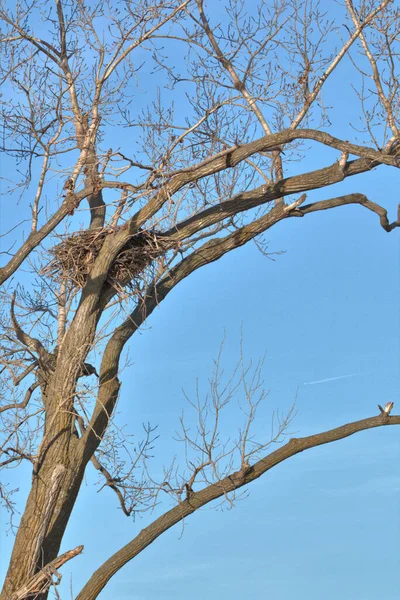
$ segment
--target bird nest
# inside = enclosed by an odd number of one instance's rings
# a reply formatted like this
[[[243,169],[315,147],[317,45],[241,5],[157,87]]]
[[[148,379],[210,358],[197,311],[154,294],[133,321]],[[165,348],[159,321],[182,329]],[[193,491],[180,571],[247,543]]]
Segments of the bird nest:
[[[66,279],[70,280],[74,286],[82,288],[86,282],[92,267],[107,237],[116,233],[116,229],[103,229],[94,231],[86,230],[63,237],[62,241],[51,249],[50,253],[53,257],[49,264],[42,270],[43,274],[48,276],[55,280]],[[152,231],[141,230],[132,236],[119,253],[113,262],[108,272],[107,282],[114,286],[119,288],[130,285],[134,287],[138,276],[157,258],[164,254],[169,249],[175,245],[163,235]]]

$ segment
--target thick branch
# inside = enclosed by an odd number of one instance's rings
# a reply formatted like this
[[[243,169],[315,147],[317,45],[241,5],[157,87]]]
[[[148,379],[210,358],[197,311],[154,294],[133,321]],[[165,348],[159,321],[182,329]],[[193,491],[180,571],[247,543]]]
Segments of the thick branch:
[[[252,209],[281,197],[322,188],[338,183],[347,177],[372,169],[377,164],[367,159],[358,159],[348,163],[343,168],[338,162],[328,167],[284,179],[275,183],[261,186],[252,190],[240,193],[230,199],[209,208],[189,218],[167,231],[166,235],[173,239],[183,240],[203,229],[211,226],[241,212]]]
[[[350,194],[302,206],[306,196],[304,195],[291,205],[277,205],[266,214],[251,223],[224,237],[212,239],[196,250],[170,270],[158,284],[149,289],[145,301],[138,306],[114,332],[107,345],[103,357],[100,373],[100,386],[95,408],[89,425],[81,441],[83,445],[82,450],[88,461],[98,446],[110,419],[117,399],[120,387],[118,376],[119,362],[122,351],[127,342],[147,318],[176,285],[196,270],[207,264],[218,260],[227,253],[245,244],[283,219],[294,217],[301,217],[309,213],[352,204],[359,204],[373,211],[371,205],[378,206],[373,204],[362,194]],[[392,224],[384,228],[389,231],[398,225]],[[379,215],[384,209],[379,207],[380,213],[374,209]]]
[[[288,130],[266,136],[242,146],[233,147],[190,168],[183,170],[172,176],[171,180],[142,208],[130,219],[128,229],[130,234],[134,233],[148,220],[154,216],[171,197],[188,184],[236,166],[255,154],[276,149],[297,139],[307,139],[316,141],[341,151],[361,157],[360,159],[348,162],[345,169],[338,163],[329,167],[315,171],[315,179],[305,180],[305,176],[310,177],[310,173],[281,180],[271,185],[271,194],[267,201],[271,201],[284,195],[325,186],[340,181],[345,177],[358,174],[372,169],[380,164],[386,164],[392,166],[399,166],[399,158],[390,154],[377,151],[372,148],[360,146],[335,138],[326,133],[308,129],[292,131]],[[117,183],[105,182],[103,187],[124,187],[131,189],[129,183]],[[260,190],[269,188],[269,186],[261,186]]]
[[[196,165],[168,174],[160,173],[159,177],[165,177],[190,172],[195,173],[207,165],[210,166],[215,165],[216,170],[206,173],[206,175],[213,174],[226,167],[235,166],[240,162],[257,153],[276,150],[281,151],[284,145],[300,139],[311,140],[336,149],[359,157],[368,158],[384,164],[392,166],[400,166],[399,158],[389,152],[379,151],[368,146],[361,146],[335,137],[324,131],[309,129],[308,128],[293,130],[289,129],[265,136],[243,145],[234,146],[223,151],[202,161]],[[225,161],[220,160],[225,157]]]
[[[390,232],[394,229],[400,226],[400,203],[398,207],[398,219],[390,223],[388,219],[387,212],[383,207],[371,201],[365,196],[361,194],[349,194],[351,195],[326,200],[303,206],[295,211],[292,216],[302,216],[309,213],[324,210],[326,210],[347,204],[351,204],[358,203],[379,216],[381,226],[385,231]]]
[[[314,447],[339,440],[365,430],[388,425],[400,425],[400,416],[388,416],[380,415],[361,420],[318,434],[302,438],[293,438],[286,444],[257,462],[248,469],[235,472],[218,482],[209,486],[198,492],[193,492],[189,498],[160,517],[150,525],[141,531],[138,536],[109,558],[93,575],[78,595],[76,600],[94,600],[109,581],[124,565],[135,557],[167,530],[205,505],[252,482],[280,463],[297,454]]]

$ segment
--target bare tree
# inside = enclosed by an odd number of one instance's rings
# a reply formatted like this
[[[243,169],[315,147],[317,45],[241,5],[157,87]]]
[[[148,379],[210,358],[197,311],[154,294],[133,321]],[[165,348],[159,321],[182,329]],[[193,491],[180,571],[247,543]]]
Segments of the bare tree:
[[[224,499],[292,455],[369,428],[400,423],[400,418],[383,409],[378,415],[306,438],[291,439],[277,450],[264,454],[271,443],[284,435],[291,415],[281,418],[270,440],[253,440],[251,432],[259,390],[259,368],[250,374],[243,365],[222,392],[216,372],[209,404],[191,400],[200,418],[194,438],[182,420],[182,435],[187,449],[188,471],[166,470],[164,481],[154,481],[147,466],[156,432],[149,426],[127,469],[112,458],[112,448],[122,442],[111,424],[121,384],[121,353],[149,315],[180,282],[197,270],[252,240],[283,220],[353,204],[375,213],[387,233],[400,226],[400,215],[390,222],[386,207],[357,192],[306,202],[308,193],[362,174],[384,165],[400,167],[398,42],[399,11],[392,0],[345,0],[342,26],[337,25],[326,4],[311,0],[259,0],[258,4],[226,0],[222,23],[202,0],[167,1],[129,0],[115,2],[19,1],[15,4],[0,2],[3,94],[1,98],[2,148],[10,178],[4,191],[22,208],[3,236],[5,262],[0,271],[2,290],[1,411],[3,434],[1,466],[32,462],[32,486],[18,531],[1,599],[46,596],[52,581],[49,573],[81,550],[57,557],[89,461],[95,466],[127,515],[151,507],[162,491],[175,498],[176,504],[100,567],[77,596],[80,600],[94,600],[115,573],[169,528],[214,499]],[[325,83],[335,77],[342,60],[352,65],[362,124],[357,143],[328,134],[331,116]],[[237,440],[231,445],[220,442],[219,415],[238,385],[244,385],[247,419]],[[322,146],[337,151],[335,162],[303,173],[298,163],[316,156]],[[148,106],[140,93],[145,85],[154,94]],[[12,511],[12,497],[1,487],[2,498]],[[115,131],[128,131],[118,146]],[[28,265],[30,276],[23,278],[20,267]],[[93,364],[94,350],[100,358],[97,369]]]

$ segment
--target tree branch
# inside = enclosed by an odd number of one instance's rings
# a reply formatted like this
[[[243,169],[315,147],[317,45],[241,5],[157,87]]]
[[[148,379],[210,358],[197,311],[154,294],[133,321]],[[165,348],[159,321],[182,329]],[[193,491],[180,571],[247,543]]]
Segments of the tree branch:
[[[11,403],[7,405],[0,407],[0,413],[4,412],[11,409],[22,409],[26,408],[35,389],[39,386],[39,382],[35,382],[28,388],[26,392],[23,400],[19,403]]]
[[[361,21],[358,17],[353,4],[352,0],[346,0],[346,5],[351,16],[354,26],[360,31],[359,38],[366,55],[370,63],[373,75],[372,75],[377,91],[380,100],[386,112],[389,125],[393,135],[398,137],[399,131],[393,113],[391,104],[384,92],[376,60],[373,55],[366,40],[365,36],[361,27],[365,22],[365,20]]]
[[[120,569],[141,552],[167,530],[205,505],[248,484],[257,479],[271,469],[289,458],[306,450],[325,444],[340,440],[365,430],[383,426],[400,424],[400,416],[391,416],[381,415],[353,422],[322,433],[302,438],[293,438],[286,444],[255,463],[249,468],[232,473],[217,483],[213,484],[198,492],[193,492],[189,498],[164,514],[139,533],[139,535],[109,558],[93,575],[78,595],[76,600],[94,600],[109,581]]]
[[[18,268],[32,251],[57,227],[66,216],[78,206],[82,199],[86,198],[93,190],[86,188],[77,193],[72,195],[68,195],[60,207],[46,223],[37,231],[33,231],[8,263],[4,267],[0,268],[0,286],[10,277],[15,273]]]
[[[158,30],[165,24],[175,17],[179,12],[189,4],[190,0],[186,0],[174,9],[171,14],[166,17],[149,30],[147,31],[137,40],[125,49],[119,56],[114,58],[106,67],[100,82],[100,86],[104,84],[117,67],[131,52],[145,41],[147,40]]]
[[[10,312],[11,316],[11,320],[15,334],[19,342],[33,353],[37,355],[40,360],[44,360],[48,358],[49,354],[40,341],[32,337],[23,331],[16,318],[15,313],[15,307],[16,291],[14,291],[11,301]]]
[[[287,195],[324,187],[341,181],[345,178],[368,171],[381,164],[399,167],[398,157],[337,139],[327,133],[307,130],[288,130],[267,136],[245,145],[232,148],[187,170],[176,175],[141,209],[129,220],[126,232],[131,235],[158,212],[166,201],[170,200],[181,188],[202,178],[213,175],[226,169],[234,167],[254,154],[276,148],[297,139],[309,139],[337,149],[343,153],[347,152],[362,157],[343,165],[339,161],[330,166],[315,171],[279,180],[269,185],[264,185],[254,190],[239,194],[233,199],[207,209],[183,222],[178,228],[214,216],[207,224],[212,224],[222,219],[221,210],[231,214],[230,209],[245,210]],[[176,228],[172,228],[167,234],[172,235]],[[122,184],[129,189],[129,185]],[[220,217],[216,218],[217,213]]]
[[[111,473],[103,466],[94,453],[90,460],[95,468],[97,470],[102,474],[106,481],[105,485],[111,489],[115,492],[117,496],[122,510],[126,516],[130,516],[132,509],[129,509],[126,504],[123,495]],[[82,435],[85,433],[86,429],[83,419],[78,413],[76,417],[81,434]]]
[[[29,597],[35,596],[46,591],[53,584],[51,576],[56,575],[58,578],[56,585],[60,582],[61,576],[57,571],[62,565],[76,556],[82,553],[84,547],[81,545],[72,550],[66,552],[61,555],[49,563],[30,579],[29,582],[12,595],[10,600],[22,600]]]
[[[130,220],[130,234],[158,212],[165,202],[186,185],[207,176],[213,175],[230,167],[234,167],[251,156],[260,152],[271,150],[298,139],[308,139],[363,158],[348,163],[345,173],[346,177],[367,171],[380,164],[386,164],[392,166],[399,166],[399,158],[391,154],[377,151],[372,148],[360,146],[334,137],[327,133],[308,129],[294,131],[287,130],[258,139],[242,146],[230,148],[190,168],[181,170],[177,174],[171,175],[172,179],[140,210]],[[92,185],[88,185],[82,190],[72,195],[67,196],[61,206],[41,229],[32,232],[6,266],[0,269],[0,285],[13,275],[30,253],[34,249],[60,224],[62,220],[76,208],[83,199],[93,194],[95,189]],[[284,196],[285,190],[282,186],[287,186],[287,194],[312,189],[313,183],[312,178],[306,187],[288,185],[288,181],[294,183],[309,173],[282,180],[272,185],[279,186],[279,193]],[[131,189],[132,185],[127,182],[105,182],[100,183],[103,188],[121,188]],[[277,198],[278,187],[271,194],[270,202]],[[324,173],[323,169],[314,172],[317,179]],[[324,185],[321,181],[316,187]]]
[[[341,181],[346,177],[354,175],[362,171],[372,169],[375,164],[365,159],[358,159],[347,164],[344,170],[338,162],[325,168],[284,179],[275,183],[264,185],[254,189],[239,193],[235,196],[216,205],[206,209],[178,224],[164,234],[172,239],[183,240],[205,228],[222,221],[236,214],[255,208],[279,198],[332,185]]]
[[[337,55],[333,59],[328,67],[315,85],[312,91],[309,95],[302,109],[292,123],[290,128],[295,129],[302,122],[312,104],[318,96],[325,82],[341,61],[355,41],[359,38],[363,31],[388,4],[393,2],[393,0],[383,0],[379,6],[365,17],[362,23],[358,24],[355,30],[349,39],[344,45]]]
[[[363,194],[351,194],[333,198],[307,205],[301,206],[306,198],[305,194],[290,205],[283,204],[275,206],[266,214],[247,225],[224,237],[210,240],[194,251],[171,269],[157,284],[149,288],[146,297],[114,332],[107,344],[103,356],[100,372],[100,385],[95,407],[88,427],[85,434],[81,439],[82,452],[88,461],[98,446],[110,419],[119,393],[120,383],[118,376],[119,362],[122,351],[126,343],[154,310],[176,285],[196,270],[219,259],[227,253],[245,244],[270,228],[283,219],[294,217],[301,217],[309,213],[315,212],[352,204],[358,204],[378,213],[386,212],[383,208],[370,202]],[[394,228],[397,224],[391,224],[384,230],[389,231]]]
[[[398,209],[397,220],[390,223],[388,218],[386,209],[374,202],[370,201],[367,197],[362,194],[350,194],[350,195],[317,202],[312,204],[302,206],[294,212],[292,216],[302,216],[309,213],[324,210],[326,210],[340,206],[357,203],[378,215],[380,220],[380,224],[385,231],[390,232],[394,229],[400,226],[400,203]]]

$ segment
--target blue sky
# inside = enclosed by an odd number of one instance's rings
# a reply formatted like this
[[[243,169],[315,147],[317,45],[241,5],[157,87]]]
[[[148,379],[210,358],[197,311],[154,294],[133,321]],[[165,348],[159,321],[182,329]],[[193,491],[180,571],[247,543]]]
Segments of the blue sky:
[[[399,232],[384,233],[376,215],[359,207],[350,206],[280,223],[266,234],[270,252],[285,251],[272,261],[260,255],[253,243],[198,271],[173,291],[153,314],[129,347],[131,365],[124,373],[118,420],[139,435],[142,421],[160,425],[156,451],[166,463],[183,449],[172,440],[185,402],[182,389],[193,394],[197,377],[204,392],[225,331],[224,366],[231,370],[238,358],[242,330],[245,359],[256,361],[265,354],[264,381],[269,393],[257,424],[259,433],[269,432],[272,412],[277,409],[286,412],[295,400],[298,413],[290,431],[301,437],[378,413],[377,404],[393,400],[396,414],[399,408]],[[310,450],[281,464],[248,488],[249,496],[231,510],[203,509],[168,532],[116,575],[100,597],[105,600],[131,598],[136,600],[225,598],[231,600],[251,598],[326,600],[396,600],[400,594],[400,485],[398,428],[371,430],[333,444]],[[114,494],[106,489],[98,493],[93,485],[97,478],[90,466],[62,546],[62,552],[83,543],[86,551],[63,568],[62,599],[70,598],[70,571],[75,594],[97,567],[152,520],[150,513],[134,522],[121,514]],[[382,168],[309,195],[309,200],[322,199],[349,192],[360,192],[390,208],[394,220],[398,198],[398,175],[394,169]],[[347,123],[357,108],[345,85],[349,66],[343,65],[330,97],[338,102],[332,134],[356,140]],[[319,151],[293,169],[298,172],[332,163],[338,153]],[[13,539],[11,535],[2,538],[0,576],[5,572]],[[9,484],[21,487],[21,502],[26,491],[23,471],[8,470]],[[237,415],[234,411],[223,424],[227,431],[237,428]],[[7,223],[15,216],[4,208],[1,213]],[[31,469],[24,469],[29,483]],[[7,515],[1,517],[5,529]]]

